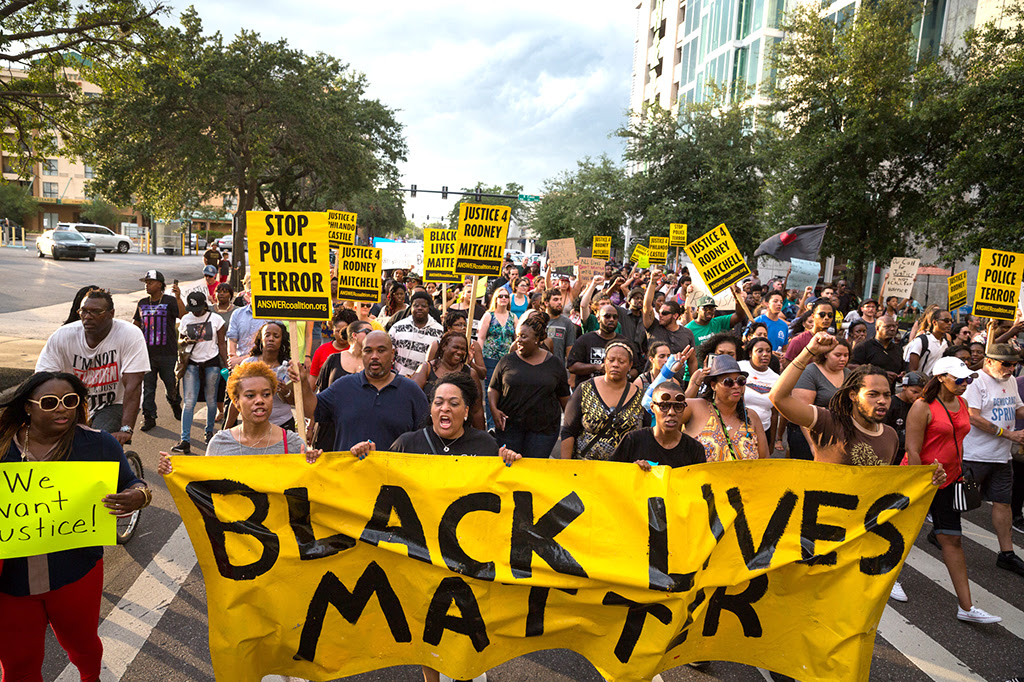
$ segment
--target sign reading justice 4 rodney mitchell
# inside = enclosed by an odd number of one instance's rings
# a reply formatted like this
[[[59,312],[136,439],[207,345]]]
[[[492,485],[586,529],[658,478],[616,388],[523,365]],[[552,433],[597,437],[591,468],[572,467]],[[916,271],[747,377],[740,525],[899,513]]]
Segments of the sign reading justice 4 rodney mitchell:
[[[254,318],[285,320],[329,320],[331,311],[330,272],[327,217],[323,212],[250,212],[246,214],[252,289],[252,310]]]
[[[500,275],[511,211],[509,207],[502,206],[467,204],[460,204],[455,271],[456,275]]]

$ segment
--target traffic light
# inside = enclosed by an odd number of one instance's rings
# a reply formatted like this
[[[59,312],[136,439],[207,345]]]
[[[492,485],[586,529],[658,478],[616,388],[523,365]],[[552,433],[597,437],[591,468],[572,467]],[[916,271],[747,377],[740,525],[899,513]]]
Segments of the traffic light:
[[[448,191],[447,185],[442,187],[441,198],[443,199],[447,199]]]
[[[415,184],[411,184],[410,196],[415,199],[417,192],[417,185]]]

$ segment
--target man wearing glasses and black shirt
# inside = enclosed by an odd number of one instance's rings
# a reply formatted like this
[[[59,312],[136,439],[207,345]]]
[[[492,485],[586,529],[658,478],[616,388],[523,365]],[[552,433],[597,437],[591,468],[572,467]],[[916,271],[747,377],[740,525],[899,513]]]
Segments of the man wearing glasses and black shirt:
[[[883,316],[875,322],[875,337],[858,344],[854,349],[850,363],[852,366],[871,364],[886,370],[891,383],[895,382],[903,370],[903,358],[902,349],[894,340],[898,333],[898,326],[895,320],[890,316]]]
[[[573,345],[566,360],[568,372],[575,376],[575,385],[580,385],[586,380],[604,371],[603,366],[606,345],[614,340],[625,342],[633,349],[634,364],[629,373],[629,381],[635,379],[641,370],[638,363],[644,360],[635,345],[623,336],[615,331],[619,323],[618,310],[614,305],[604,304],[598,309],[599,330],[586,333],[579,337]]]

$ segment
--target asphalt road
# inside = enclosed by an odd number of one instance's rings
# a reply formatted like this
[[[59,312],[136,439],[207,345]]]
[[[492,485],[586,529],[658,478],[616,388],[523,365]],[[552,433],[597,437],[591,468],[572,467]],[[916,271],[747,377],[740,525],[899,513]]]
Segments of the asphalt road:
[[[53,261],[50,257],[38,258],[33,242],[29,242],[29,248],[25,250],[7,247],[0,249],[0,314],[73,301],[75,295],[82,286],[94,284],[110,289],[112,293],[129,293],[144,288],[139,280],[149,268],[163,272],[169,286],[175,278],[182,281],[202,279],[202,255],[182,256],[152,255],[131,252],[126,254],[99,252],[95,261],[81,260],[67,260]]]

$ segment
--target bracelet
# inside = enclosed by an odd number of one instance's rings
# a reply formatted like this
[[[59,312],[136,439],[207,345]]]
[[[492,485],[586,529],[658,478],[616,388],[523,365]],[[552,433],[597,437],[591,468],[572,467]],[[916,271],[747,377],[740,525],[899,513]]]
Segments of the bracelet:
[[[1002,437],[1005,430],[1001,427],[997,427],[998,430],[996,434],[995,433],[996,437]]]
[[[802,365],[798,363],[798,362],[794,360],[791,364],[791,365],[795,366],[802,371],[806,369],[806,365]]]
[[[151,504],[152,500],[152,494],[151,490],[147,487],[143,487],[139,488],[137,487],[132,490],[140,490],[144,495],[144,502],[139,508],[141,509],[147,507]]]

